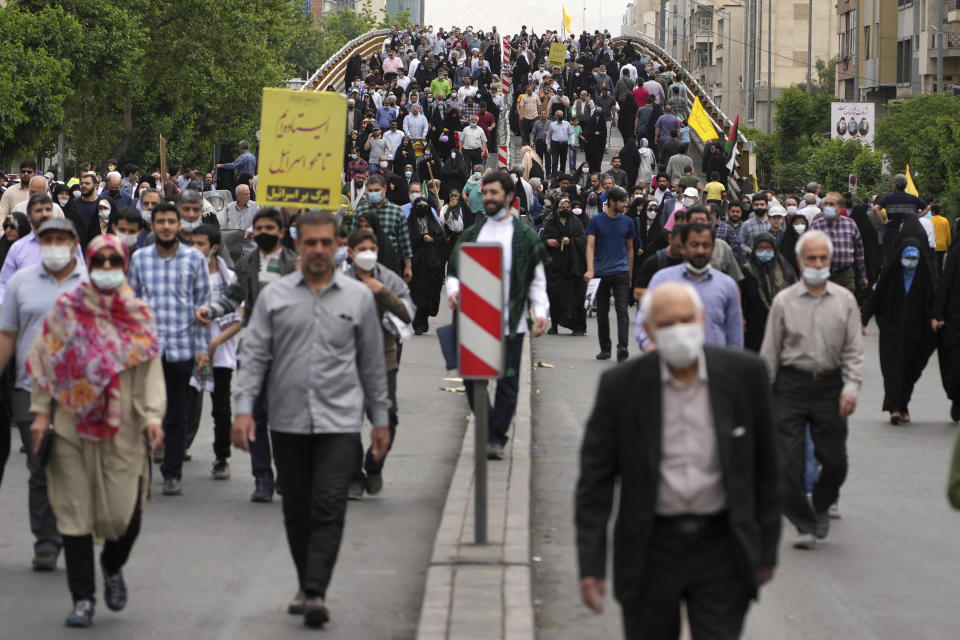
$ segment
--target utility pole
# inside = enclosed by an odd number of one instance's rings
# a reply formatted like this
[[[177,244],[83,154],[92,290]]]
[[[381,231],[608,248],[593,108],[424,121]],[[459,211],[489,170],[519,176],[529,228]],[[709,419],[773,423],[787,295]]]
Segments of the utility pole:
[[[659,36],[659,46],[666,50],[666,22],[667,0],[660,0],[660,10],[658,18],[660,23]],[[584,6],[586,6],[586,0],[584,0]]]
[[[745,18],[744,41],[746,45],[744,54],[745,64],[744,76],[746,120],[752,127],[755,123],[755,110],[754,93],[756,78],[756,57],[757,27],[756,0],[745,0],[746,20]]]
[[[937,64],[936,68],[937,78],[937,90],[942,93],[945,89],[944,84],[943,66],[944,44],[943,4],[943,0],[936,0],[938,5],[937,12]]]
[[[772,18],[772,0],[768,0],[767,23],[768,32],[767,41],[767,86],[768,90],[767,95],[766,130],[768,134],[772,132],[772,49],[773,45]]]
[[[727,25],[727,49],[725,53],[726,60],[727,74],[726,92],[727,96],[725,108],[728,114],[732,111],[732,62],[731,58],[732,54],[732,15],[728,8],[726,11]]]
[[[813,0],[809,0],[808,7],[808,40],[807,63],[807,77],[806,79],[808,95],[812,96],[813,92],[812,69],[812,42],[813,20]]]

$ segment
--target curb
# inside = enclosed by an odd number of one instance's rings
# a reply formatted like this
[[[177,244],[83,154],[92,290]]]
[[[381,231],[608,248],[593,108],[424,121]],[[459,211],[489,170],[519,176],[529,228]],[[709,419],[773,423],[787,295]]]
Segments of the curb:
[[[531,468],[532,339],[528,339],[527,357],[521,361],[517,410],[504,461],[488,463],[488,544],[476,545],[473,541],[473,499],[474,419],[470,416],[434,543],[432,556],[428,570],[416,640],[533,640],[535,636],[530,550]]]

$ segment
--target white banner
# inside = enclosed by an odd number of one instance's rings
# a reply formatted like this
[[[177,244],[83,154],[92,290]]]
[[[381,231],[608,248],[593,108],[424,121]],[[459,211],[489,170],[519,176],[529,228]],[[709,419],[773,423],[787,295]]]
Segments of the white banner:
[[[857,139],[865,144],[873,146],[875,123],[875,104],[859,102],[831,102],[831,138],[841,138],[846,140]]]

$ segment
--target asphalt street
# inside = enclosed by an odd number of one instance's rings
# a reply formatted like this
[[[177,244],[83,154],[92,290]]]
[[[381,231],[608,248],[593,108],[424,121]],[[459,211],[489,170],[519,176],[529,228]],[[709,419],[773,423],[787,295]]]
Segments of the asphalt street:
[[[108,611],[102,601],[102,582],[98,574],[98,603],[93,632],[99,638],[225,639],[298,638],[308,633],[300,618],[287,615],[284,607],[298,588],[284,533],[280,500],[264,505],[248,501],[253,487],[248,455],[236,449],[230,461],[233,477],[225,483],[208,477],[212,460],[212,425],[207,414],[192,450],[193,460],[184,464],[184,496],[162,497],[157,473],[154,478],[152,500],[145,506],[143,528],[124,573],[130,590],[129,606],[119,614]],[[441,391],[461,385],[447,381],[435,335],[414,337],[405,345],[399,379],[400,427],[384,471],[385,487],[381,495],[349,504],[343,543],[328,597],[332,620],[323,633],[323,638],[401,640],[415,637],[425,578],[435,534],[462,439],[467,408],[463,393]],[[0,640],[59,639],[71,636],[62,624],[70,605],[62,556],[56,573],[42,574],[31,572],[32,541],[27,514],[25,457],[14,447],[0,494]]]
[[[942,390],[936,356],[931,359],[910,405],[912,424],[894,427],[881,412],[882,386],[877,355],[876,326],[872,326],[866,339],[866,381],[852,421],[848,443],[850,470],[839,500],[843,518],[834,522],[829,536],[814,552],[792,549],[794,530],[784,521],[779,564],[774,581],[764,589],[748,615],[745,636],[749,640],[788,640],[842,638],[849,640],[945,640],[957,637],[960,615],[954,598],[960,587],[960,571],[952,549],[960,535],[960,516],[949,508],[945,496],[945,482],[955,430],[948,417],[949,404]],[[562,328],[559,336],[545,336],[534,341],[534,360],[552,364],[553,368],[534,367],[534,510],[533,515],[534,591],[539,639],[622,638],[619,605],[608,597],[605,615],[595,616],[580,603],[573,522],[573,500],[578,471],[579,446],[602,370],[615,365],[594,360],[598,347],[594,320],[590,320],[587,337],[573,337]],[[636,343],[631,341],[631,357],[637,357]]]

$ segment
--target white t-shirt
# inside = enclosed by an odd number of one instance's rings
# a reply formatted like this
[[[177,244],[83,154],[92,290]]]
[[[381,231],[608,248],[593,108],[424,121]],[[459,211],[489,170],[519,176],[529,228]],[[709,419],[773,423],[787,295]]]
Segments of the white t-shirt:
[[[929,245],[932,249],[936,249],[936,237],[933,222],[924,217],[919,217],[918,219],[921,225],[924,229],[926,231]]]
[[[483,143],[487,141],[486,135],[483,131],[482,127],[476,126],[478,127],[466,126],[461,134],[460,139],[462,143],[463,149],[467,150],[478,149],[482,148]]]
[[[211,364],[212,368],[227,368],[233,370],[237,369],[237,361],[238,337],[235,335],[217,347]],[[218,272],[214,274],[209,274],[209,281],[212,301],[219,300],[227,287],[238,279],[235,274],[226,265],[222,258],[218,258]],[[234,312],[214,319],[209,328],[210,334],[210,339],[217,337],[229,326],[235,322],[240,321],[241,317],[239,312]]]

